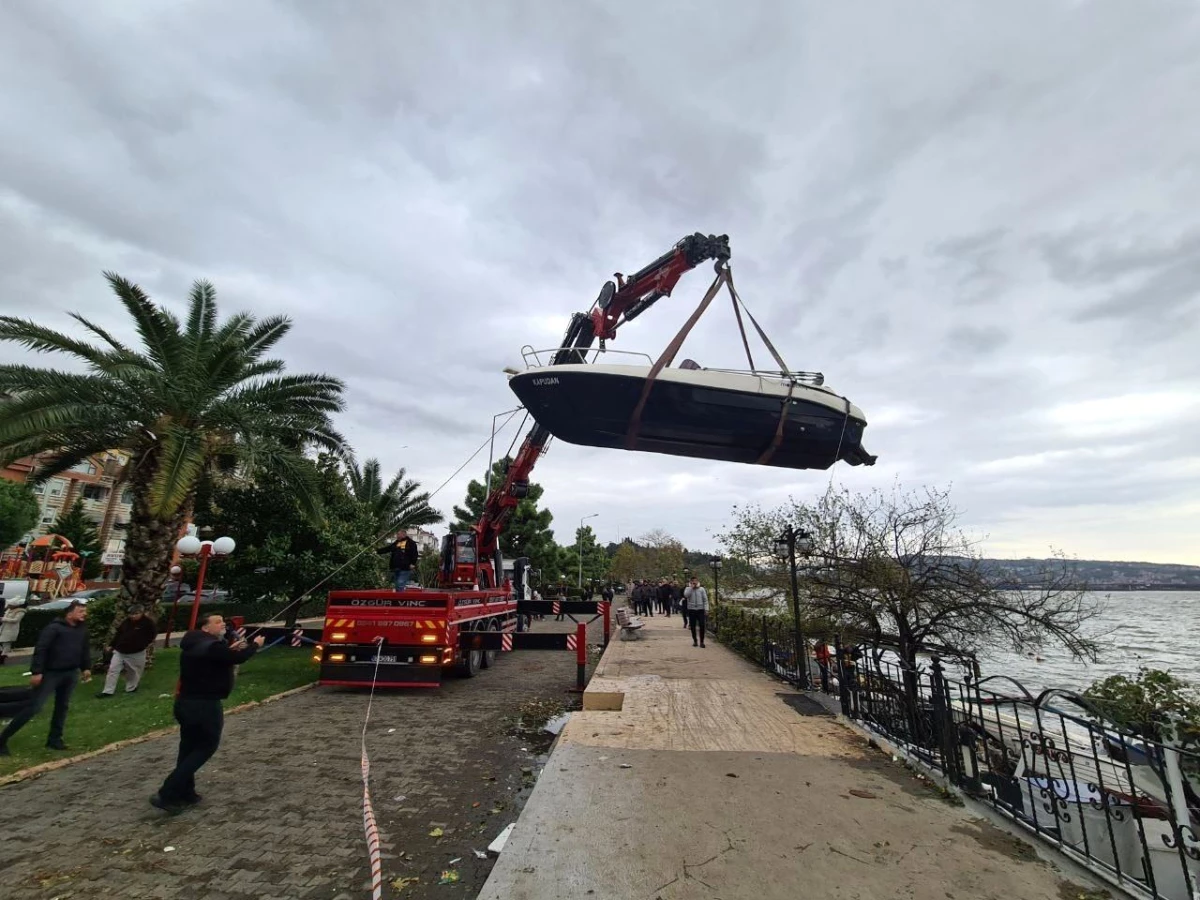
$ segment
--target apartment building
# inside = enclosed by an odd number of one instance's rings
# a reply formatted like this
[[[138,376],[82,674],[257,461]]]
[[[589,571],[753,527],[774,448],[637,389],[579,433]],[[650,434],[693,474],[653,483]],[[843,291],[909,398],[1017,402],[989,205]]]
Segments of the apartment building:
[[[132,506],[132,496],[129,488],[118,483],[129,459],[128,455],[119,451],[110,451],[93,456],[64,473],[32,487],[39,500],[40,511],[37,526],[22,539],[27,541],[53,531],[54,524],[77,500],[81,500],[84,512],[97,526],[102,564],[106,567],[101,580],[118,581],[124,555],[125,537]],[[39,465],[40,457],[25,457],[0,470],[0,477],[13,481],[24,482],[31,478]]]

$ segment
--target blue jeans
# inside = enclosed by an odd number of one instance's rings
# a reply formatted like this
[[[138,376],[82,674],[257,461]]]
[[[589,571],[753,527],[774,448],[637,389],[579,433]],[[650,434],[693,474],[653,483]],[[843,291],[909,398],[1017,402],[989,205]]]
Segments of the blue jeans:
[[[393,572],[394,580],[394,588],[397,592],[405,590],[412,576],[411,570],[397,570]]]

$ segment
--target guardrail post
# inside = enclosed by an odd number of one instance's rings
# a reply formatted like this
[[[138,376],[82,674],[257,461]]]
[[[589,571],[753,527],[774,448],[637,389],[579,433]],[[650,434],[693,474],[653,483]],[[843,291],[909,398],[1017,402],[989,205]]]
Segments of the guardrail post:
[[[603,618],[603,645],[607,650],[611,637],[611,620],[610,618],[611,604],[605,600],[600,603],[600,611]]]
[[[576,633],[577,677],[577,691],[584,692],[586,685],[587,643],[587,624],[578,623]]]

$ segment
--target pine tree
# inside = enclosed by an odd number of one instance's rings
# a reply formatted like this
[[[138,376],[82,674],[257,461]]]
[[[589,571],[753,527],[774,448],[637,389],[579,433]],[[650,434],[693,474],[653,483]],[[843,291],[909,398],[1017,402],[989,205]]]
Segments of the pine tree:
[[[500,537],[500,548],[506,558],[529,557],[532,567],[547,573],[558,570],[558,548],[550,526],[554,516],[549,510],[537,508],[544,489],[531,481],[527,496],[521,500],[509,519]],[[463,506],[455,506],[453,512],[455,519],[453,530],[457,532],[469,531],[480,519],[486,499],[487,484],[473,479],[469,484]],[[511,462],[511,456],[493,463],[491,489],[503,483],[507,467]]]

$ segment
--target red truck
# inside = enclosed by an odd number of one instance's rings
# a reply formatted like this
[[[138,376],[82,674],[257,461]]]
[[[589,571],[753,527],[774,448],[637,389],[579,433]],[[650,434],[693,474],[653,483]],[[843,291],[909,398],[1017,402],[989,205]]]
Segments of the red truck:
[[[437,686],[448,669],[469,677],[492,665],[505,639],[496,634],[518,631],[519,611],[547,611],[531,598],[529,560],[515,559],[512,579],[504,577],[499,540],[515,508],[528,493],[531,473],[552,435],[535,422],[507,469],[502,483],[489,490],[480,519],[469,531],[444,536],[436,585],[403,590],[333,591],[328,596],[322,639],[314,657],[320,664],[320,685]],[[629,277],[618,274],[604,285],[591,311],[574,315],[551,365],[582,362],[593,343],[614,338],[618,327],[670,293],[682,275],[709,258],[720,268],[730,257],[728,237],[696,234],[684,238],[671,251]],[[548,635],[515,635],[510,645],[539,649],[576,649],[582,661],[585,650],[581,636]],[[564,612],[596,612],[596,603],[563,602]]]

